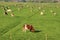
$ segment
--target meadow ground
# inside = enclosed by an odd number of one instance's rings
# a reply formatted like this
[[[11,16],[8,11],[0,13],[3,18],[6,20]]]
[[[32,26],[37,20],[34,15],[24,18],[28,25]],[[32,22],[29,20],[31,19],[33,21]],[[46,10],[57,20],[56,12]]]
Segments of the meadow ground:
[[[0,40],[60,40],[60,4],[58,3],[2,3],[4,4],[0,3]],[[22,28],[24,24],[32,24],[36,31],[37,32],[29,32],[31,31],[24,32],[23,33]],[[7,7],[5,6],[7,6],[11,8],[13,12],[12,13],[14,13],[15,16],[14,17],[10,16],[11,13],[9,12],[7,13],[10,15],[5,15],[4,14],[3,6]],[[40,15],[40,12],[43,11],[44,15]],[[54,12],[57,14],[55,15],[53,15],[53,13]],[[52,12],[50,11],[54,11],[53,12]],[[38,31],[39,31],[39,32],[38,33]]]

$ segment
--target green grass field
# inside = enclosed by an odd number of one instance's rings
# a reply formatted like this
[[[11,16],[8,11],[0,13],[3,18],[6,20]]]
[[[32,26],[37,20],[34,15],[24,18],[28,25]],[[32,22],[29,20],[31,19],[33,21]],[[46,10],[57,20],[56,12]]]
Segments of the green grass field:
[[[0,3],[0,40],[60,40],[60,4],[58,3],[53,4],[55,3],[15,3],[17,4],[13,3],[2,3],[4,4]],[[32,24],[35,29],[36,30],[41,32],[29,32],[31,31],[24,32],[23,33],[22,28],[24,24]],[[10,16],[11,13],[8,13],[9,15],[4,15],[4,13],[3,6],[7,6],[11,8],[15,16],[14,17]],[[52,10],[57,13],[54,17],[53,13],[49,12]],[[42,11],[45,10],[44,13],[46,15],[40,15],[41,10]],[[40,6],[41,9],[39,9]],[[28,6],[27,7],[27,5],[28,5]]]

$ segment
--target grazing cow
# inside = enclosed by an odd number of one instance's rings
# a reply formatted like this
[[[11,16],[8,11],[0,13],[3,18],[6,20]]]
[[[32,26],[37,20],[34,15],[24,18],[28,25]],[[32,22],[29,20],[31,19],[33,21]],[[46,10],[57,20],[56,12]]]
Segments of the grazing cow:
[[[7,15],[8,15],[7,10],[6,12],[6,8],[4,8],[4,12],[5,10],[4,14]]]
[[[57,13],[51,10],[51,13],[55,16]]]
[[[6,7],[6,11],[9,12],[13,11],[8,7]]]
[[[28,30],[32,32],[36,31],[35,30],[32,25],[25,24],[23,27],[23,31],[27,32],[25,31]]]

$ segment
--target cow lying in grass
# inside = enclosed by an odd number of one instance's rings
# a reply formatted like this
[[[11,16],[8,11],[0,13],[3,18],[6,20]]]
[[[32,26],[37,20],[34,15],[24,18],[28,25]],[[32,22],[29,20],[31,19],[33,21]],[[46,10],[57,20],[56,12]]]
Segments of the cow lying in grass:
[[[27,32],[26,31],[28,30],[32,32],[35,32],[35,30],[32,25],[25,24],[23,27],[23,31]]]

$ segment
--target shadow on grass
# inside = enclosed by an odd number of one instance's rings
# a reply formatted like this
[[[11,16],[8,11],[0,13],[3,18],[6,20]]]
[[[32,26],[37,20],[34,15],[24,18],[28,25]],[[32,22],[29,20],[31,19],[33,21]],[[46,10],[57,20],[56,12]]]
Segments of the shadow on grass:
[[[34,32],[36,33],[41,32],[43,31],[41,30],[35,30]]]

